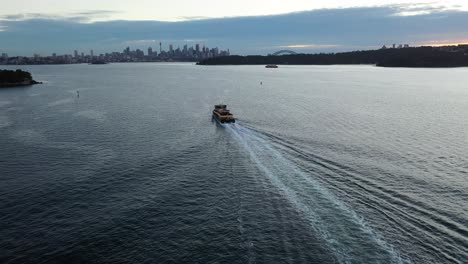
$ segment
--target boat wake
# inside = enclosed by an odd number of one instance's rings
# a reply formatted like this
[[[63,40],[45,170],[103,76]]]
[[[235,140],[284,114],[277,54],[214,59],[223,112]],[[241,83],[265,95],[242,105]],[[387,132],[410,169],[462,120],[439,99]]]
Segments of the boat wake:
[[[309,173],[302,170],[296,165],[269,140],[267,136],[238,124],[225,125],[228,132],[241,144],[257,167],[267,179],[295,209],[303,215],[313,232],[318,233],[320,237],[327,245],[340,263],[412,263],[408,260],[402,259],[399,253],[370,227],[365,220],[340,200]]]

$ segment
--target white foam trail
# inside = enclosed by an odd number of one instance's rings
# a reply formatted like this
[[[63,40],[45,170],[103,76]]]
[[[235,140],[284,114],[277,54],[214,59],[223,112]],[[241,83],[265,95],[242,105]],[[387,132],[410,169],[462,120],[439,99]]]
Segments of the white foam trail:
[[[52,102],[47,105],[50,107],[58,106],[70,103],[74,100],[71,98],[66,98],[68,99],[63,99]]]
[[[340,263],[362,263],[366,261],[366,256],[360,247],[362,242],[367,240],[372,241],[372,246],[388,255],[385,262],[398,263],[411,262],[402,259],[397,251],[370,228],[366,221],[343,203],[311,176],[301,170],[276,149],[270,143],[255,132],[236,124],[225,126],[244,147],[258,167],[267,177],[274,186],[279,189],[291,204],[305,215],[311,226],[324,239],[335,254]],[[364,252],[373,254],[377,252]]]
[[[98,111],[92,110],[83,110],[85,111],[81,111],[75,114],[75,116],[82,117],[97,121],[102,122],[106,120],[106,113]]]

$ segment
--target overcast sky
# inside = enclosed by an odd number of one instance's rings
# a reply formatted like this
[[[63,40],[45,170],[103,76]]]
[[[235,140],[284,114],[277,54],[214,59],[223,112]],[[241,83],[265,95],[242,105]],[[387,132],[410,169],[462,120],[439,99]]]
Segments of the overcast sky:
[[[1,0],[0,16],[26,14],[73,15],[79,13],[99,10],[106,11],[92,19],[97,20],[111,20],[115,19],[134,20],[146,20],[175,21],[206,17],[217,18],[221,17],[244,16],[267,15],[327,8],[360,7],[369,6],[382,6],[392,4],[417,4],[424,3],[434,5],[444,5],[448,7],[468,10],[468,4],[466,0],[346,0],[241,0],[230,1],[210,0],[180,0],[174,1],[164,0],[49,0]]]
[[[205,0],[180,0],[176,1],[142,0],[125,1],[121,0],[90,0],[68,1],[64,0],[16,1],[0,0],[0,53],[6,52],[12,55],[31,55],[35,53],[47,55],[53,52],[71,54],[75,49],[88,53],[91,48],[97,53],[113,51],[120,51],[127,46],[144,49],[150,46],[156,47],[161,40],[166,48],[171,42],[176,46],[200,44],[231,50],[234,54],[265,54],[286,48],[301,52],[323,52],[378,48],[385,44],[399,43],[415,45],[464,43],[468,41],[468,1],[407,1],[331,0],[325,1],[303,0],[239,0],[235,1]]]

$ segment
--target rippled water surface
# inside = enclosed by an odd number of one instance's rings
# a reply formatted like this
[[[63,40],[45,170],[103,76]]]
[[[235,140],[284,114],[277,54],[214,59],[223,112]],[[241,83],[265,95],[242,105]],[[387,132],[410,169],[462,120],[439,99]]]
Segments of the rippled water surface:
[[[368,66],[285,66],[278,69],[266,69],[261,66],[206,67],[189,64],[112,64],[106,65],[34,66],[24,67],[45,84],[27,88],[0,89],[0,263],[468,263],[468,69],[387,69]],[[227,103],[239,121],[232,125],[219,125],[211,120],[210,112],[214,103]]]

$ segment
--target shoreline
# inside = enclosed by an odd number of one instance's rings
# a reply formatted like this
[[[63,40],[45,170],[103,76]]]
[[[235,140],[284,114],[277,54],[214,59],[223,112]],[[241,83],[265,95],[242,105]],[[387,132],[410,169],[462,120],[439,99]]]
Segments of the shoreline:
[[[363,64],[358,63],[354,64],[277,64],[275,65],[282,66],[369,66],[381,68],[397,68],[420,69],[449,69],[454,68],[452,69],[461,68],[468,68],[468,66],[424,66],[426,67],[420,66],[387,66],[372,64]],[[197,64],[197,66],[213,67],[220,66],[264,66],[267,64]]]
[[[441,48],[425,47],[384,49],[374,50],[366,50],[347,52],[306,54],[270,55],[265,56],[261,55],[235,56],[211,58],[198,62],[197,65],[374,65],[378,67],[395,68],[451,68],[468,67],[468,47],[461,46],[452,51]]]
[[[420,69],[449,69],[468,68],[468,65],[452,65],[422,66],[400,65],[379,65],[375,63],[345,63],[323,64],[313,64],[277,63],[274,65],[283,66],[371,66],[381,68],[397,68]],[[102,64],[90,64],[86,63],[74,64],[24,64],[20,66],[47,66],[80,65],[98,65],[121,64],[149,64],[153,63],[158,64],[190,64],[198,66],[206,66],[210,67],[217,66],[263,66],[268,65],[263,63],[228,63],[210,64],[206,64],[198,62],[177,62],[118,62]],[[25,86],[39,84],[44,84],[41,82],[34,81],[33,83],[25,84],[18,84],[16,83],[9,86]],[[18,65],[0,64],[0,66],[16,66]],[[0,87],[5,87],[5,85],[0,83]]]
[[[32,81],[12,83],[0,83],[0,88],[6,88],[19,87],[32,86],[38,84],[43,84],[43,82],[40,82],[33,80]]]
[[[17,87],[31,86],[37,84],[41,84],[42,82],[35,81],[32,76],[30,72],[24,71],[20,69],[13,70],[9,70],[5,69],[6,70],[0,70],[0,88]]]

